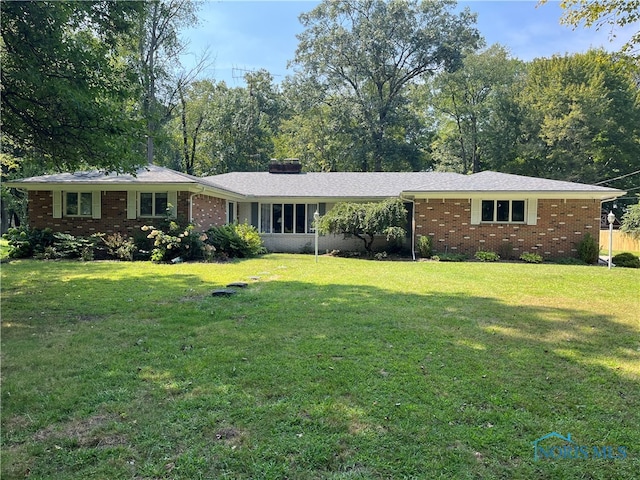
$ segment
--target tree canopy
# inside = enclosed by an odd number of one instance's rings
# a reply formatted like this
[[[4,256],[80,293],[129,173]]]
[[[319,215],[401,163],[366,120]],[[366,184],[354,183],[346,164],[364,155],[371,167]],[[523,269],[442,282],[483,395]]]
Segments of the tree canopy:
[[[293,63],[302,67],[301,73],[317,82],[327,96],[327,102],[332,103],[332,98],[351,105],[353,120],[362,131],[361,138],[364,145],[361,156],[361,169],[381,171],[402,141],[402,136],[393,135],[393,128],[401,125],[406,113],[406,88],[422,76],[444,70],[452,70],[461,66],[463,49],[476,46],[480,35],[472,26],[476,17],[467,10],[457,14],[453,12],[454,1],[419,1],[347,0],[337,1],[325,0],[310,12],[299,17],[306,31],[298,35],[299,42]]]
[[[142,4],[138,2],[37,2],[3,1],[0,5],[2,20],[0,30],[2,38],[0,53],[2,93],[2,107],[3,149],[19,156],[27,154],[38,158],[42,164],[60,170],[72,170],[83,167],[94,166],[114,171],[130,170],[140,163],[140,146],[144,136],[135,109],[137,83],[134,70],[121,60],[120,49],[131,38]]]

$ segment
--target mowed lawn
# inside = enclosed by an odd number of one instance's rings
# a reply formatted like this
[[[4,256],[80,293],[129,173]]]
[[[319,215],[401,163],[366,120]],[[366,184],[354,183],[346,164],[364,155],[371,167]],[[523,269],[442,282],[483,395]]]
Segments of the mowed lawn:
[[[155,265],[151,263],[15,261],[2,265],[2,478],[75,479],[403,479],[633,479],[640,473],[640,276],[636,270],[597,267],[498,263],[386,262],[348,259],[294,255],[268,255],[261,258],[222,264]],[[552,432],[572,436],[573,445],[551,437],[540,444],[558,457],[534,459],[534,440]],[[231,297],[211,297],[211,291],[236,280],[249,283]],[[608,458],[594,458],[594,448]]]

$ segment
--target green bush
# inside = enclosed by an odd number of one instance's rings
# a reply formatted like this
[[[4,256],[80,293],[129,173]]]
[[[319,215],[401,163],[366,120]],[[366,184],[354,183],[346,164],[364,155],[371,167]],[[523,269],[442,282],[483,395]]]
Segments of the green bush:
[[[9,257],[14,258],[30,258],[36,255],[43,254],[47,248],[52,246],[54,242],[54,233],[49,229],[29,229],[28,227],[20,226],[22,227],[10,228],[2,237],[7,239],[9,244]]]
[[[477,251],[474,256],[474,258],[480,261],[485,262],[494,262],[500,260],[500,255],[494,252],[488,251]]]
[[[612,257],[612,263],[617,267],[636,268],[640,268],[640,258],[628,252],[624,252],[616,255]]]
[[[463,262],[467,260],[467,256],[463,254],[444,253],[442,254],[432,255],[431,259],[435,261],[448,262]]]
[[[256,228],[246,223],[241,224],[228,224],[217,227],[213,227],[206,232],[207,238],[206,242],[215,248],[216,256],[235,258],[235,257],[244,258],[253,257],[267,252],[266,251]]]
[[[430,236],[422,235],[418,237],[417,246],[418,253],[421,258],[431,258],[433,254],[432,247],[432,240]]]
[[[94,259],[94,250],[99,238],[95,236],[89,237],[77,237],[70,234],[57,232],[53,234],[53,244],[45,248],[44,252],[35,254],[35,257],[49,260],[58,259],[68,259],[79,258],[86,261],[90,261]]]
[[[523,261],[527,263],[533,263],[538,264],[543,262],[543,258],[541,255],[534,253],[524,253],[518,258]]]
[[[153,248],[151,252],[150,259],[155,262],[181,261],[195,259],[204,257],[203,239],[206,238],[195,231],[194,225],[190,225],[183,227],[175,222],[170,222],[165,230],[146,225],[140,228],[144,231],[148,233],[147,238],[153,241]]]
[[[598,242],[590,233],[586,233],[582,240],[578,243],[577,248],[578,257],[584,262],[588,264],[594,264],[598,262],[600,248]]]

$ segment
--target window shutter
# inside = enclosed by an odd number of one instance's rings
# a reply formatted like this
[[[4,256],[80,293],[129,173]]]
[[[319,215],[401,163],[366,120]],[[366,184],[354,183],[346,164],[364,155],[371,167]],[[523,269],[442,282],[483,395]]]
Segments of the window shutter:
[[[52,194],[53,197],[52,202],[53,218],[62,218],[62,192],[60,191],[53,191]]]
[[[527,201],[527,225],[537,225],[537,210],[538,202],[536,198],[529,198]]]
[[[318,206],[318,212],[320,216],[322,216],[326,214],[326,203],[319,203]]]
[[[471,219],[470,223],[473,225],[477,225],[481,223],[481,209],[482,203],[481,199],[471,199]]]
[[[92,218],[95,219],[100,219],[101,217],[101,191],[93,191],[92,194]]]
[[[127,191],[127,219],[137,219],[137,191]]]
[[[178,200],[178,192],[174,191],[173,192],[169,191],[168,194],[167,199],[168,197],[168,202],[171,206],[170,215],[172,218],[176,218],[177,216]]]

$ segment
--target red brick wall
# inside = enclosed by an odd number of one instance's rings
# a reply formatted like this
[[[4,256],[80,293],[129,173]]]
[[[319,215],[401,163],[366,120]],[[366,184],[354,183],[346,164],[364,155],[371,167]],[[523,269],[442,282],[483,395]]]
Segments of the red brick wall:
[[[537,253],[547,258],[559,258],[576,256],[576,246],[581,240],[586,232],[590,232],[597,240],[599,234],[600,204],[599,200],[538,200],[537,225],[486,223],[471,226],[471,201],[467,199],[455,199],[439,200],[415,200],[416,236],[425,235],[432,237],[433,249],[439,253],[461,253],[472,255],[479,250],[498,252],[504,258],[517,258],[524,252]]]
[[[192,213],[194,225],[198,231],[206,231],[212,226],[219,226],[227,223],[226,200],[205,195],[195,195],[193,199]]]
[[[127,219],[127,191],[107,191],[101,193],[101,219],[71,217],[53,218],[53,195],[51,191],[29,191],[28,220],[30,227],[39,229],[50,228],[54,231],[72,234],[78,236],[88,236],[95,233],[113,233],[118,232],[128,235],[136,235],[142,226],[152,224],[155,219]],[[189,214],[189,192],[178,192],[177,216],[179,221],[186,222]]]

